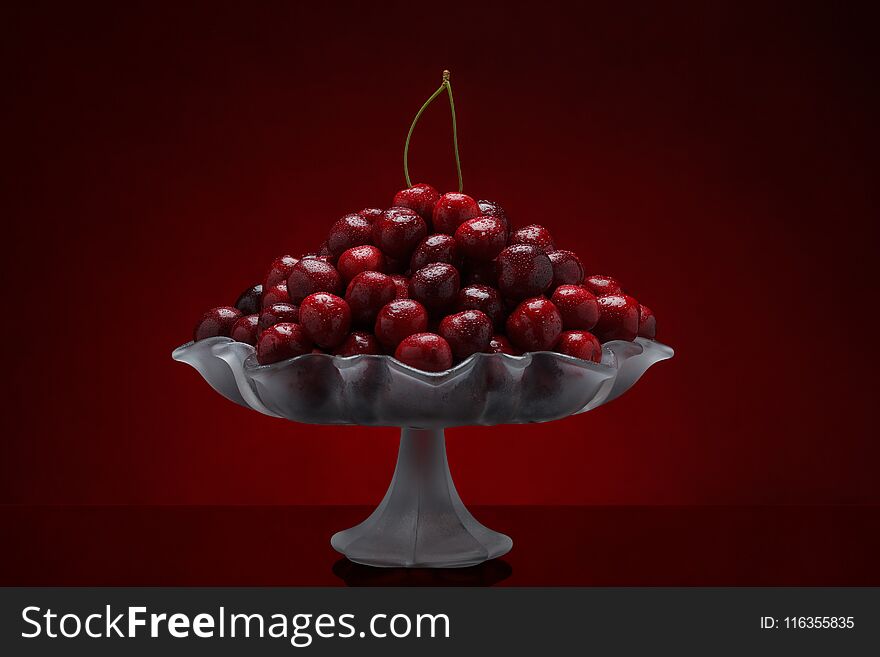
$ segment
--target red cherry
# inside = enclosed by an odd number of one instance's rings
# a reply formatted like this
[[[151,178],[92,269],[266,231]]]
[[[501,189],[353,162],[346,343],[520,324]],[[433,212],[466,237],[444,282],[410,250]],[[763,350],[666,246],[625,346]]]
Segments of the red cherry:
[[[584,268],[580,260],[576,254],[570,251],[564,250],[557,250],[547,254],[550,260],[553,268],[553,274],[552,287],[563,285],[578,285],[583,282],[585,274]]]
[[[458,227],[466,220],[480,215],[480,209],[476,201],[469,196],[461,193],[451,192],[442,195],[434,206],[432,215],[434,231],[453,235]]]
[[[499,292],[495,288],[485,285],[475,284],[462,288],[458,294],[456,307],[458,311],[471,309],[478,310],[486,314],[495,326],[501,326],[504,318],[504,309]]]
[[[444,263],[434,263],[416,271],[410,279],[409,288],[409,297],[423,304],[430,312],[438,313],[452,306],[458,294],[460,286],[460,276],[458,270],[450,264]]]
[[[290,301],[287,284],[283,282],[264,289],[262,296],[262,307],[264,308],[272,305],[276,303],[286,303]]]
[[[405,207],[415,211],[427,222],[431,222],[433,208],[440,196],[439,192],[433,187],[427,184],[419,183],[407,189],[399,191],[394,197],[392,205],[398,207]]]
[[[402,274],[406,272],[408,268],[408,260],[400,260],[384,255],[384,260],[385,264],[384,269],[384,273],[393,274]]]
[[[350,330],[351,322],[351,311],[345,300],[333,294],[322,292],[318,292],[305,298],[299,308],[300,323],[306,333],[318,346],[326,349],[336,347],[342,343]]]
[[[197,341],[208,338],[221,336],[228,337],[232,327],[243,314],[237,308],[229,306],[220,306],[212,309],[206,312],[201,318],[194,329],[193,336],[193,340]]]
[[[396,291],[395,283],[390,276],[376,271],[366,271],[358,274],[353,278],[347,287],[345,299],[351,310],[353,322],[357,324],[372,327],[379,312],[384,305],[395,299]]]
[[[408,259],[413,251],[419,243],[427,234],[427,226],[425,222],[413,209],[396,207],[386,210],[381,217],[374,221],[372,228],[372,241],[377,246],[388,256],[398,259]]]
[[[252,345],[256,345],[260,331],[258,314],[249,314],[239,318],[232,326],[230,332],[230,336],[234,341],[245,343]]]
[[[312,346],[311,341],[305,333],[301,325],[294,323],[279,323],[265,330],[261,333],[256,346],[256,356],[259,364],[264,365],[281,361],[311,352]]]
[[[371,240],[372,223],[359,214],[348,214],[336,221],[331,228],[327,240],[327,246],[329,253],[337,257],[353,247],[370,244]]]
[[[334,265],[336,259],[331,255],[327,254],[313,253],[309,253],[302,255],[301,260],[317,260]]]
[[[583,282],[583,286],[585,287],[598,297],[609,295],[622,294],[623,292],[622,288],[618,281],[610,277],[602,275],[592,275],[587,277]]]
[[[519,355],[519,353],[504,335],[496,334],[491,337],[487,350],[487,353],[501,353],[511,355]]]
[[[552,293],[551,300],[556,306],[562,318],[564,329],[572,329],[591,330],[599,320],[599,307],[596,297],[584,287],[573,285],[561,285]]]
[[[598,302],[600,313],[599,320],[594,328],[593,332],[603,343],[612,340],[619,340],[632,341],[638,336],[639,320],[639,302],[629,295],[621,294],[598,297]]]
[[[336,257],[330,249],[328,241],[324,240],[319,247],[318,252],[318,256],[328,262],[332,264],[335,262]]]
[[[447,263],[457,267],[460,263],[459,250],[455,238],[445,234],[432,234],[423,239],[416,248],[412,255],[410,262],[411,271],[416,271],[433,263]]]
[[[450,345],[455,360],[462,360],[473,354],[486,351],[492,336],[493,326],[491,321],[486,314],[478,310],[467,310],[447,316],[440,322],[439,333]]]
[[[383,210],[378,208],[366,208],[357,213],[372,224],[378,218],[383,214]]]
[[[316,292],[324,292],[335,293],[340,290],[341,278],[339,273],[334,266],[319,259],[303,258],[292,269],[288,281],[289,299],[295,303],[301,303],[304,298]]]
[[[389,275],[395,286],[395,299],[402,299],[409,298],[408,288],[409,284],[409,278],[403,275],[397,274]]]
[[[250,314],[258,313],[262,305],[262,292],[263,286],[259,284],[250,287],[240,294],[234,305],[238,309],[245,315]]]
[[[403,363],[417,369],[430,372],[440,372],[451,368],[453,360],[450,346],[444,338],[433,333],[422,332],[405,337],[396,348],[394,357]]]
[[[498,286],[497,259],[496,260],[485,262],[468,262],[465,267],[464,276],[468,284],[483,284],[494,287]]]
[[[455,232],[455,239],[464,255],[472,260],[481,261],[491,261],[505,248],[507,240],[506,228],[502,221],[497,218],[488,216],[478,216],[462,223]]]
[[[298,259],[288,255],[284,255],[274,259],[263,281],[263,289],[265,290],[279,283],[286,282],[294,265],[298,262]]]
[[[298,306],[285,302],[283,303],[276,303],[264,308],[259,316],[259,328],[263,330],[273,325],[280,323],[298,323],[299,319]]]
[[[510,244],[531,244],[542,248],[545,252],[549,253],[555,250],[554,242],[548,230],[539,224],[534,224],[514,231],[510,237]]]
[[[639,308],[639,321],[638,336],[651,339],[655,339],[656,335],[656,318],[652,310],[640,303]]]
[[[381,348],[375,336],[369,333],[363,332],[351,332],[345,339],[339,347],[334,351],[334,355],[345,357],[364,354],[381,354]]]
[[[389,350],[393,349],[407,336],[425,331],[428,323],[428,315],[426,309],[419,302],[409,299],[397,299],[385,305],[378,314],[374,329],[374,333],[381,344]]]
[[[364,245],[348,249],[340,256],[337,265],[338,270],[344,281],[350,281],[358,274],[365,271],[383,271],[385,267],[385,259],[382,253],[377,247],[369,245]]]
[[[518,300],[543,294],[551,284],[553,275],[552,263],[546,253],[538,246],[523,244],[519,244],[505,248],[497,257],[498,286],[503,295],[509,298]]]
[[[481,215],[486,216],[491,216],[501,220],[505,227],[506,234],[509,236],[510,232],[510,226],[508,218],[505,211],[499,203],[489,200],[479,200],[478,205]]]
[[[506,324],[507,334],[513,344],[526,351],[539,351],[552,349],[562,332],[562,319],[556,306],[550,301],[540,296],[522,301],[508,318]]]
[[[600,362],[602,358],[602,348],[598,339],[590,332],[579,330],[570,330],[562,333],[556,348],[557,351],[563,354],[594,362]]]

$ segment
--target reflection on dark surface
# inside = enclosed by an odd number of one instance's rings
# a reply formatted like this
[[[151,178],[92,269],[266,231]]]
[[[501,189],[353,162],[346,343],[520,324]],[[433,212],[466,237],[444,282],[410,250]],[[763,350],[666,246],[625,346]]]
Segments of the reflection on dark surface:
[[[333,573],[351,587],[368,586],[414,587],[423,586],[487,587],[492,586],[508,578],[512,573],[512,567],[502,559],[494,559],[475,566],[460,568],[381,568],[354,563],[346,558],[342,558],[335,562],[332,568]]]

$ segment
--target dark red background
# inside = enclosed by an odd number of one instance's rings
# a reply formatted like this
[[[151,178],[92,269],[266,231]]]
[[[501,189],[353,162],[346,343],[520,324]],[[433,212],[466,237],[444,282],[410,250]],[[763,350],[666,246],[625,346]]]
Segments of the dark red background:
[[[346,211],[388,203],[402,183],[401,150],[409,120],[449,67],[454,73],[466,192],[502,201],[516,224],[543,222],[563,246],[579,251],[592,271],[614,274],[659,315],[660,337],[678,351],[623,398],[595,412],[547,425],[450,430],[450,459],[463,498],[477,504],[880,503],[874,420],[877,220],[873,165],[878,107],[870,18],[826,6],[694,3],[618,8],[559,3],[399,3],[299,3],[29,4],[3,10],[5,234],[2,270],[6,300],[2,430],[2,502],[48,503],[373,503],[388,483],[397,442],[392,429],[316,428],[269,419],[226,402],[170,356],[204,308],[231,302],[277,254],[313,249],[331,222]],[[447,111],[440,103],[427,114],[413,142],[414,176],[448,190],[454,183]]]

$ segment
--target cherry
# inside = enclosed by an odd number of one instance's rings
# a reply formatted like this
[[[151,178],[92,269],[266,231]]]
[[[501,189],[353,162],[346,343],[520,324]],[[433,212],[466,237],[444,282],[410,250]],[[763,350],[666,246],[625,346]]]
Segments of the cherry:
[[[256,356],[259,364],[264,365],[281,361],[312,352],[312,342],[305,333],[301,325],[294,323],[279,323],[265,330],[261,333],[256,346]]]
[[[345,251],[353,247],[370,244],[371,240],[372,224],[369,220],[358,214],[348,214],[336,221],[331,228],[326,243],[329,254],[339,257]]]
[[[639,302],[629,295],[619,294],[602,296],[598,298],[600,313],[599,319],[593,331],[596,336],[603,342],[614,340],[632,341],[638,336],[639,320]]]
[[[334,355],[345,357],[364,354],[370,354],[374,355],[381,354],[381,348],[375,336],[369,333],[356,331],[349,334],[338,348],[334,351]]]
[[[254,313],[240,317],[232,326],[230,332],[230,336],[234,341],[245,343],[252,345],[256,345],[260,331],[259,322],[259,315]]]
[[[550,301],[540,296],[522,301],[508,318],[506,324],[508,337],[515,346],[527,351],[539,351],[552,349],[558,340],[562,332],[562,319],[556,306]]]
[[[365,271],[383,271],[385,267],[385,258],[382,253],[377,247],[369,245],[363,245],[348,249],[340,255],[337,265],[338,270],[344,281],[350,281],[358,274]]]
[[[602,348],[598,339],[590,332],[579,330],[570,330],[562,333],[556,348],[557,351],[563,354],[594,362],[601,362],[602,356]]]
[[[409,278],[400,274],[392,274],[390,276],[395,286],[395,299],[402,299],[409,298],[408,290],[409,282]]]
[[[418,245],[412,255],[410,262],[411,271],[416,271],[432,263],[447,263],[456,266],[460,265],[459,249],[455,238],[449,235],[437,233],[427,236]]]
[[[313,253],[307,253],[302,256],[300,260],[319,260],[332,265],[335,264],[336,258],[329,254]]]
[[[279,323],[299,323],[299,317],[298,306],[285,302],[283,303],[275,303],[263,309],[259,316],[259,328],[264,329]]]
[[[461,289],[458,295],[456,307],[458,311],[471,309],[478,310],[486,314],[495,326],[501,326],[504,318],[504,308],[498,291],[494,288],[486,285],[474,284]]]
[[[408,268],[408,260],[398,259],[392,258],[386,255],[384,257],[385,266],[383,272],[390,274],[402,274],[406,272]]]
[[[193,340],[197,341],[208,338],[221,336],[228,337],[233,325],[242,315],[241,311],[234,307],[228,306],[216,307],[206,312],[201,318],[195,327],[193,333]]]
[[[498,285],[500,290],[505,297],[517,300],[542,294],[551,285],[553,274],[552,263],[547,255],[540,247],[526,244],[519,244],[505,248],[497,257]]]
[[[415,211],[408,208],[396,207],[384,211],[382,216],[375,220],[372,227],[372,241],[377,246],[388,256],[398,259],[408,259],[412,252],[423,238],[427,235],[427,224]]]
[[[481,262],[472,262],[467,263],[465,270],[465,277],[468,284],[485,284],[496,288],[498,283],[497,265],[497,261]]]
[[[492,322],[486,314],[478,310],[466,310],[455,314],[446,316],[439,324],[439,334],[449,343],[455,360],[462,360],[475,353],[483,352],[488,348],[493,330]]]
[[[384,305],[395,299],[396,295],[396,285],[390,276],[376,271],[365,271],[356,275],[348,285],[345,295],[345,299],[351,310],[353,322],[357,324],[372,327],[379,312]]]
[[[394,357],[403,363],[417,369],[430,372],[440,372],[451,368],[453,360],[452,352],[449,344],[444,338],[433,333],[421,332],[405,337],[396,348]]]
[[[591,330],[599,320],[599,306],[596,298],[590,291],[583,287],[575,285],[561,285],[552,293],[551,300],[556,306],[562,318],[564,329],[572,329]]]
[[[480,209],[476,201],[468,195],[455,192],[451,192],[441,195],[434,206],[432,215],[434,231],[452,235],[461,224],[466,220],[480,215]]]
[[[322,292],[318,292],[310,295],[304,299],[299,309],[299,322],[310,339],[319,346],[326,349],[336,347],[342,343],[348,334],[351,324],[351,311],[345,300],[333,294]]]
[[[519,352],[512,345],[506,336],[498,334],[491,336],[487,350],[487,353],[501,353],[511,355],[519,355]]]
[[[288,255],[284,255],[273,260],[263,282],[263,289],[265,290],[279,283],[286,282],[294,265],[298,262],[298,259]]]
[[[541,247],[544,251],[548,253],[555,250],[554,242],[548,230],[542,226],[537,224],[533,224],[517,230],[512,233],[510,237],[510,244],[529,244]]]
[[[449,307],[454,303],[460,288],[460,276],[458,270],[448,263],[434,263],[416,271],[410,279],[409,288],[409,296],[424,305],[429,311],[438,313]]]
[[[285,303],[290,301],[287,284],[282,282],[265,289],[264,290],[262,296],[262,307],[264,308],[272,305],[276,303]]]
[[[584,287],[585,287],[598,297],[602,296],[611,295],[622,294],[623,290],[618,281],[610,277],[602,275],[592,275],[587,277],[583,282]]]
[[[357,213],[372,224],[378,218],[383,214],[383,210],[378,208],[365,208]]]
[[[503,222],[508,237],[510,233],[510,226],[508,218],[505,211],[499,203],[489,200],[479,200],[478,205],[481,215],[495,217]]]
[[[262,301],[261,303],[263,286],[259,284],[250,287],[240,294],[234,305],[238,309],[244,314],[251,314],[258,313],[262,305]]]
[[[318,250],[318,257],[332,264],[334,264],[336,260],[336,257],[330,249],[327,241],[322,242]]]
[[[639,321],[638,336],[653,339],[656,337],[656,318],[652,310],[640,303],[639,308]]]
[[[585,274],[584,268],[580,260],[576,254],[570,251],[564,250],[557,250],[547,254],[553,266],[553,275],[552,286],[555,287],[562,285],[578,285],[583,282]]]
[[[464,255],[472,260],[481,261],[492,261],[505,248],[507,241],[506,227],[502,221],[497,218],[488,216],[479,216],[463,222],[455,232],[455,239]]]
[[[433,209],[435,204],[440,197],[439,192],[433,187],[427,184],[419,183],[407,189],[399,191],[394,197],[392,205],[399,207],[405,207],[414,210],[427,222],[431,221]]]
[[[339,273],[334,266],[319,259],[304,258],[293,266],[288,281],[289,299],[295,303],[301,303],[304,298],[316,292],[324,292],[335,293],[339,291],[341,284],[341,279]]]
[[[398,299],[388,303],[380,310],[375,323],[374,332],[380,343],[389,350],[393,349],[407,336],[425,331],[428,323],[428,315],[424,306],[416,301],[409,299]]]

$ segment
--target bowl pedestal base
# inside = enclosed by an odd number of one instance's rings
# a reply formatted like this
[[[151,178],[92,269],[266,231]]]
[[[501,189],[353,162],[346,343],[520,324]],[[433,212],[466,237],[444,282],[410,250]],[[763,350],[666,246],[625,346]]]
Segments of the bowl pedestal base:
[[[429,567],[440,568],[472,566],[508,553],[513,541],[507,536],[487,528],[477,521],[464,506],[455,488],[448,466],[443,429],[420,430],[406,428],[402,429],[397,463],[391,483],[381,503],[367,519],[352,528],[336,533],[331,539],[332,547],[353,562],[380,567]]]

